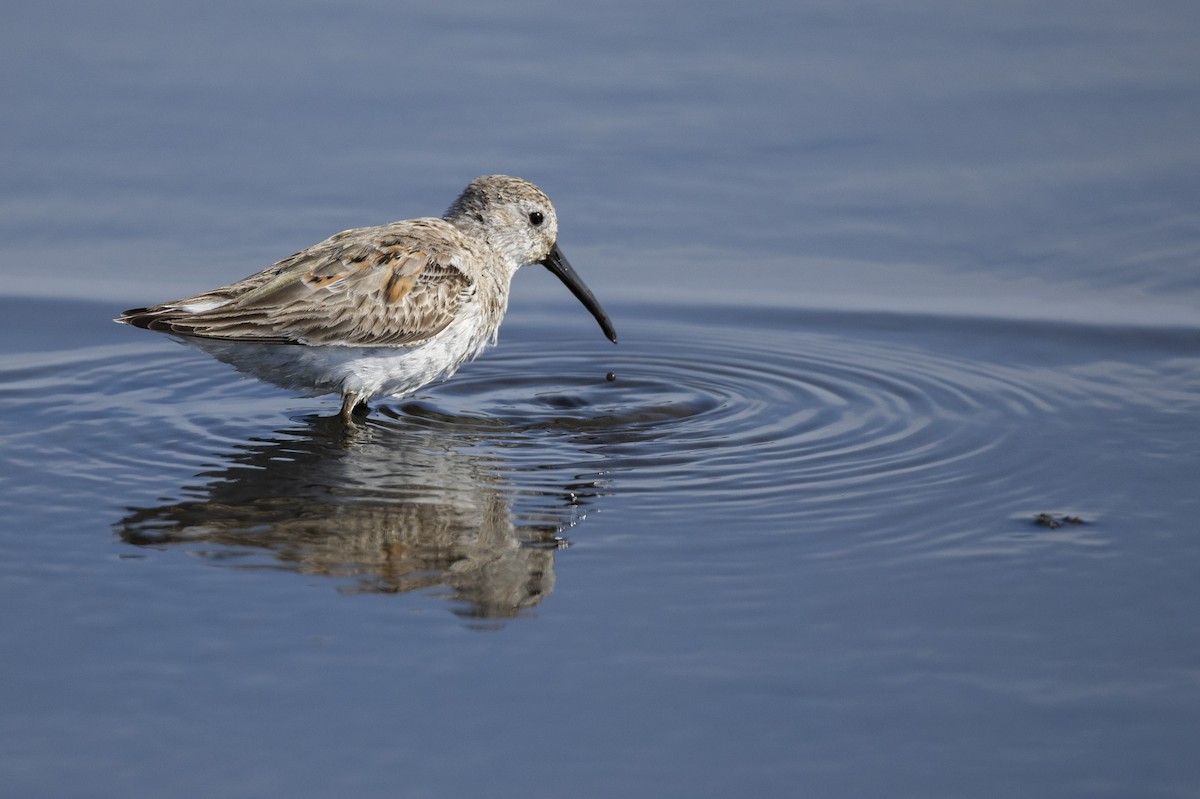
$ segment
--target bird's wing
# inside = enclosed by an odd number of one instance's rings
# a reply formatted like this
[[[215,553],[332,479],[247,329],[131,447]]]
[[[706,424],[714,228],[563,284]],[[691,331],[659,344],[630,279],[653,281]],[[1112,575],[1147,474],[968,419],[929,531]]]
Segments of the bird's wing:
[[[475,291],[475,282],[459,263],[463,258],[480,258],[475,246],[443,220],[423,219],[344,231],[235,284],[189,298],[125,312],[119,320],[144,328],[184,335],[245,342],[409,346],[423,343],[446,327],[454,318],[462,302]]]

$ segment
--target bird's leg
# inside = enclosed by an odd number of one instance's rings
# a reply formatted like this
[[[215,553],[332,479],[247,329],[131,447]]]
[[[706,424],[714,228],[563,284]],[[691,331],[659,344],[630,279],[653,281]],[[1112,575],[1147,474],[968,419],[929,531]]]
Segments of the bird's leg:
[[[351,391],[348,391],[343,394],[343,403],[339,414],[344,421],[351,422],[355,421],[355,417],[361,417],[366,415],[369,411],[368,403],[356,393]]]

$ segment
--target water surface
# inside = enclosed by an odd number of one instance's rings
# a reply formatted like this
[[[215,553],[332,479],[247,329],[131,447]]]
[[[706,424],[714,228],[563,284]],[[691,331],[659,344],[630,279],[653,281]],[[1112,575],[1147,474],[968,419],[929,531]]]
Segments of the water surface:
[[[145,790],[220,757],[232,785],[330,786],[328,745],[366,776],[401,768],[433,792],[470,790],[463,759],[537,792],[594,784],[639,786],[670,778],[663,763],[690,763],[714,793],[802,778],[853,795],[885,787],[858,767],[867,745],[895,752],[882,772],[915,788],[936,775],[963,791],[996,763],[1030,763],[1006,785],[1154,781],[1153,757],[1135,774],[1108,768],[1136,739],[1185,764],[1194,717],[1195,502],[1176,488],[1192,469],[1200,378],[1195,332],[762,310],[749,321],[738,308],[618,306],[626,344],[612,351],[565,308],[510,323],[502,347],[445,385],[382,408],[358,430],[330,418],[337,401],[292,399],[164,338],[110,325],[105,305],[12,301],[42,322],[67,311],[88,329],[90,346],[5,355],[2,368],[7,501],[3,583],[29,611],[11,633],[10,710],[27,728],[9,762],[27,784],[63,786],[99,770],[117,792]],[[498,731],[525,727],[553,742],[557,788],[526,783],[518,774],[545,756],[545,745]],[[594,775],[597,759],[628,764],[622,775]],[[114,774],[131,747],[150,758]],[[196,728],[221,730],[220,743],[198,741]],[[1042,511],[1065,520],[1058,528],[1034,523]]]

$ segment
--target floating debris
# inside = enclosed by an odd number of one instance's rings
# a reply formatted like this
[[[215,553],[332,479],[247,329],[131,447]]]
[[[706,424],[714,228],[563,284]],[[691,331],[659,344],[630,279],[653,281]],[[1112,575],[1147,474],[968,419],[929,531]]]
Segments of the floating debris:
[[[1060,514],[1044,513],[1040,513],[1035,516],[1034,521],[1036,525],[1055,529],[1065,525],[1081,525],[1087,523],[1080,517]]]

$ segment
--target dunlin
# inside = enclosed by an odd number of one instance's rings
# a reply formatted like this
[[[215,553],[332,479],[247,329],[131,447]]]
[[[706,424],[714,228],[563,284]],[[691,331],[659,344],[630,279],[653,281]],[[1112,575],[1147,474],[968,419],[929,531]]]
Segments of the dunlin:
[[[435,380],[447,378],[494,341],[507,308],[512,276],[524,265],[539,263],[556,275],[595,317],[608,339],[617,342],[609,317],[557,247],[557,216],[545,193],[529,182],[509,176],[483,176],[472,181],[441,218],[423,218],[343,231],[236,283],[184,299],[126,311],[115,321],[170,334],[259,379],[310,395],[337,393],[342,396],[341,416],[349,419],[368,410],[367,402],[374,396],[404,396]]]

